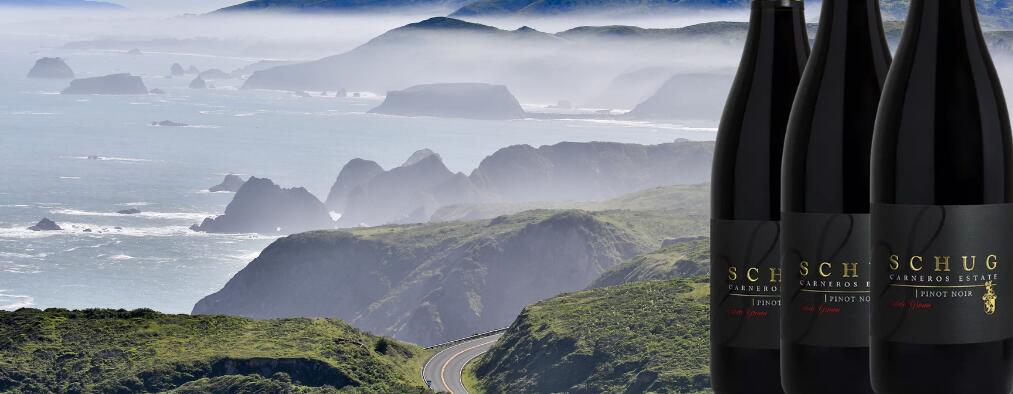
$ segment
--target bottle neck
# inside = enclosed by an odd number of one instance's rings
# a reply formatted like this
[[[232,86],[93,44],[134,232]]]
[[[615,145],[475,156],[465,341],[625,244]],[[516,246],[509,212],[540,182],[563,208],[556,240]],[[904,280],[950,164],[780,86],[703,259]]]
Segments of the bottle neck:
[[[747,56],[765,53],[769,56],[790,56],[797,51],[802,58],[802,67],[809,52],[809,45],[804,13],[803,0],[753,0],[745,49]]]
[[[823,0],[818,29],[814,46],[813,58],[822,58],[835,55],[848,56],[861,55],[861,57],[883,65],[881,72],[885,75],[886,65],[889,61],[890,55],[882,22],[879,0]]]

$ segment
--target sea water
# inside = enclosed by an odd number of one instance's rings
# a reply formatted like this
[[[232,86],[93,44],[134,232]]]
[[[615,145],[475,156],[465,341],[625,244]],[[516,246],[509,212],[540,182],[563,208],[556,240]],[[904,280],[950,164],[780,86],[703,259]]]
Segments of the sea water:
[[[224,211],[233,194],[206,192],[228,173],[266,177],[285,187],[303,186],[323,200],[343,164],[356,157],[375,160],[387,169],[399,165],[414,151],[426,147],[438,152],[451,170],[469,173],[485,156],[513,144],[547,145],[565,141],[609,141],[651,144],[669,142],[677,138],[714,139],[713,125],[701,127],[608,120],[532,120],[498,121],[381,116],[366,113],[382,101],[382,91],[359,98],[300,97],[290,92],[240,90],[241,80],[211,81],[218,88],[201,91],[186,88],[193,76],[166,79],[171,63],[230,71],[258,60],[168,53],[146,53],[135,57],[115,51],[0,49],[0,308],[147,308],[172,313],[188,313],[199,299],[219,289],[275,238],[253,234],[219,235],[192,232],[187,227]],[[166,95],[124,96],[75,96],[58,94],[70,82],[29,80],[24,77],[38,57],[64,56],[80,78],[126,71],[143,77],[148,88],[166,90]],[[45,216],[65,228],[57,232],[33,232],[26,229]],[[165,120],[186,123],[189,127],[157,127],[150,123]],[[131,208],[142,210],[140,214],[126,216],[114,212]]]

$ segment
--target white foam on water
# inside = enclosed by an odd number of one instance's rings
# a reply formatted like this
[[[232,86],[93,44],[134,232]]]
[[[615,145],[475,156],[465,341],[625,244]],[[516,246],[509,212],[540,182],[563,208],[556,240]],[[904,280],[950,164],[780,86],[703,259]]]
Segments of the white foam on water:
[[[0,271],[15,274],[37,274],[43,272],[38,266],[26,264],[18,264],[8,261],[0,262]]]
[[[48,112],[25,111],[12,111],[7,114],[13,115],[28,116],[43,116],[56,115],[56,113]]]
[[[34,303],[33,297],[26,295],[22,295],[8,294],[8,290],[0,290],[0,309],[12,311],[18,309],[31,307]]]
[[[108,259],[116,261],[132,260],[134,257],[128,255],[122,254],[116,254],[118,255],[113,255],[108,257]]]
[[[77,176],[60,176],[59,179],[64,180],[78,180],[82,178],[78,176]]]
[[[61,156],[61,158],[77,159],[82,160],[106,161],[123,162],[157,162],[161,160],[156,160],[136,158],[118,157],[94,156]]]
[[[114,212],[105,212],[89,211],[73,209],[55,209],[50,211],[52,214],[56,214],[72,216],[114,217],[136,217],[148,219],[180,220],[195,221],[199,221],[205,218],[215,216],[214,214],[203,212],[143,212],[136,214],[122,214]]]

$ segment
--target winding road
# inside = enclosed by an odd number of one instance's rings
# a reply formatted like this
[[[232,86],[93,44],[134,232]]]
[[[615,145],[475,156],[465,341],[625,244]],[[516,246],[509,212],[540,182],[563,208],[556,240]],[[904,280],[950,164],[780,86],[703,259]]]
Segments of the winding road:
[[[469,394],[462,381],[462,373],[468,362],[488,351],[503,334],[499,333],[496,334],[472,339],[455,344],[441,351],[432,357],[425,365],[422,372],[423,377],[434,391],[455,394]]]

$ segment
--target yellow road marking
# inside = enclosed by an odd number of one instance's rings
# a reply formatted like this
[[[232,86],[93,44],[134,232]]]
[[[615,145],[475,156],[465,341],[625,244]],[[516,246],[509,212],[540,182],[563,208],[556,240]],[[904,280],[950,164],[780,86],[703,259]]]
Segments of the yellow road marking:
[[[449,365],[453,360],[462,355],[462,354],[480,347],[494,343],[499,339],[495,339],[497,340],[488,341],[468,348],[460,351],[451,356],[441,367],[440,377],[442,385],[447,388],[450,394],[457,394],[450,387],[446,382],[446,375],[445,377],[446,370]]]

